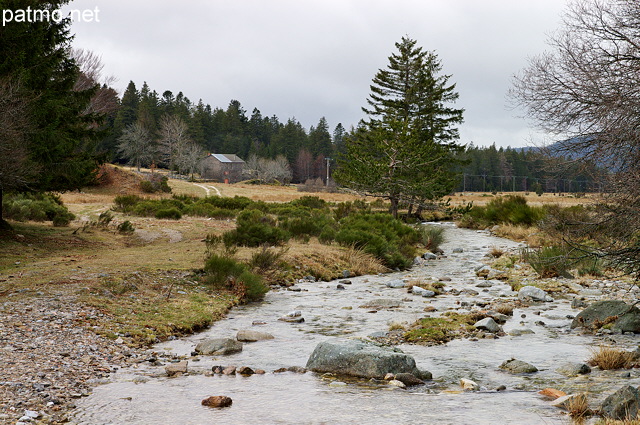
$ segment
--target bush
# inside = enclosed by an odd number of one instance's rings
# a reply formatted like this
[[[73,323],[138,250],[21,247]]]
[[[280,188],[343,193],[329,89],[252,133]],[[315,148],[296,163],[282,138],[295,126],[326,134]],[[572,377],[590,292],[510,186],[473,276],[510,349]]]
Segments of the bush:
[[[250,267],[257,270],[264,271],[277,267],[286,251],[286,249],[280,249],[276,250],[263,245],[261,249],[253,254],[249,262]]]
[[[24,193],[20,194],[10,194],[3,197],[2,209],[4,218],[19,221],[52,221],[55,226],[67,226],[75,217],[62,203],[59,197],[53,194],[45,193]]]
[[[182,214],[179,209],[175,208],[173,208],[159,209],[155,214],[155,218],[160,219],[172,219],[177,220],[181,219],[182,215]]]
[[[298,238],[308,238],[312,236],[319,236],[323,230],[333,224],[327,214],[318,213],[310,214],[309,213],[305,216],[290,218],[285,218],[279,221],[279,227],[287,231],[292,236]]]
[[[498,224],[502,224],[525,225],[530,226],[535,224],[545,216],[545,209],[538,207],[532,207],[527,204],[524,197],[516,195],[510,195],[506,197],[499,197],[491,201],[485,206],[475,206],[467,213],[463,217],[460,224],[465,227],[478,228],[483,228]]]
[[[127,234],[128,233],[133,233],[135,230],[132,224],[129,220],[126,220],[118,225],[117,228],[118,232]]]
[[[432,252],[436,251],[444,241],[444,228],[437,226],[425,225],[418,228],[419,233],[421,242],[425,248]]]
[[[304,196],[300,198],[292,201],[291,202],[292,205],[297,206],[297,205],[307,207],[313,209],[323,209],[327,207],[327,202],[324,200],[316,196]]]
[[[234,218],[236,216],[237,212],[234,210],[224,208],[220,208],[208,203],[201,202],[197,202],[190,205],[185,206],[185,214],[193,216],[207,217],[211,218],[222,219]]]
[[[239,214],[237,218],[237,225],[236,229],[225,233],[223,237],[224,244],[228,247],[234,245],[256,247],[264,244],[271,245],[280,245],[288,240],[290,236],[286,231],[280,228],[276,227],[275,220],[262,212],[257,210],[246,210]]]
[[[334,210],[334,215],[336,220],[339,220],[352,214],[359,212],[370,212],[371,209],[367,203],[361,200],[357,200],[352,202],[350,201],[339,203]]]
[[[132,212],[137,204],[143,200],[142,198],[136,195],[117,195],[114,200],[115,205],[114,210],[119,211],[124,213],[128,213]]]
[[[159,174],[150,174],[147,180],[140,181],[140,187],[143,192],[148,193],[162,192],[166,193],[170,193],[171,189],[168,183],[168,178]]]
[[[359,248],[379,258],[387,267],[405,269],[411,265],[415,251],[415,245],[418,241],[418,234],[415,229],[395,219],[391,215],[384,213],[359,213],[347,217],[340,221],[340,227],[335,236],[335,241],[344,246],[352,246],[357,249]]]
[[[247,270],[247,266],[231,258],[214,254],[212,254],[206,262],[204,268],[206,275],[204,279],[204,283],[213,289],[222,290],[224,289],[234,291],[241,299],[245,299],[251,301],[260,299],[268,292],[268,288],[259,276],[252,273]]]
[[[528,262],[531,266],[542,278],[563,277],[571,277],[569,272],[570,266],[566,249],[555,246],[551,246],[533,250],[523,250],[523,259]]]

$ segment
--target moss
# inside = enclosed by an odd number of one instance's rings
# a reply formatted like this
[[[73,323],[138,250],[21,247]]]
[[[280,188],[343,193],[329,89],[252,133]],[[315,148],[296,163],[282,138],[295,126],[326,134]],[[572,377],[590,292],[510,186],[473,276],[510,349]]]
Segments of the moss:
[[[464,336],[473,330],[472,324],[475,322],[470,315],[450,312],[441,317],[434,318],[430,317],[421,319],[416,322],[409,331],[404,334],[404,338],[407,342],[428,345],[445,343],[454,339]]]

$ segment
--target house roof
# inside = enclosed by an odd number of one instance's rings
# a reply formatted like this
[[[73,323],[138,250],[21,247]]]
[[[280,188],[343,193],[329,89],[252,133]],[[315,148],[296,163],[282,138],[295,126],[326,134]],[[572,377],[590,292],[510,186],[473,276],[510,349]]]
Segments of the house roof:
[[[213,157],[222,163],[242,163],[246,162],[241,159],[241,158],[234,154],[211,154]]]

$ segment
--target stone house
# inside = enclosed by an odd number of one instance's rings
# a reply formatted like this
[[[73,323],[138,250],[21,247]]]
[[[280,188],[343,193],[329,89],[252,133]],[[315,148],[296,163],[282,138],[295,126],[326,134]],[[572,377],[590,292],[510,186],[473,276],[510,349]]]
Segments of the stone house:
[[[242,173],[245,162],[235,154],[210,154],[201,160],[201,177],[208,180],[213,180],[226,183],[227,184],[238,182],[242,180]]]

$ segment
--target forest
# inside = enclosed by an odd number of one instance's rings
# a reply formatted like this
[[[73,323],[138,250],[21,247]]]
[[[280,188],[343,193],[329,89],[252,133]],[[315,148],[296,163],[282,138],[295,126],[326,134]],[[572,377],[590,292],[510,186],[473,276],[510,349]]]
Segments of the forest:
[[[109,161],[124,163],[130,160],[118,147],[125,132],[135,124],[144,128],[152,151],[157,151],[145,159],[143,165],[149,166],[152,162],[170,168],[168,156],[162,154],[163,124],[169,116],[179,120],[186,126],[186,138],[200,149],[200,156],[209,153],[233,153],[246,160],[252,157],[271,159],[284,156],[291,169],[290,182],[303,183],[310,179],[326,179],[327,158],[333,171],[337,165],[335,159],[345,153],[345,140],[354,129],[347,129],[339,122],[332,129],[325,118],[321,117],[316,125],[306,129],[293,117],[283,120],[274,115],[266,116],[255,107],[250,114],[238,100],[231,100],[226,108],[210,106],[200,99],[196,104],[181,92],[163,91],[161,95],[144,82],[139,90],[132,80],[121,97],[113,95],[112,104],[103,131],[104,136],[98,146],[100,153]],[[542,148],[480,147],[469,143],[459,155],[463,163],[456,168],[460,178],[456,191],[495,192],[522,191],[583,193],[599,190],[594,181],[598,171],[596,166],[586,167],[584,163],[578,165],[569,158],[551,154]]]

